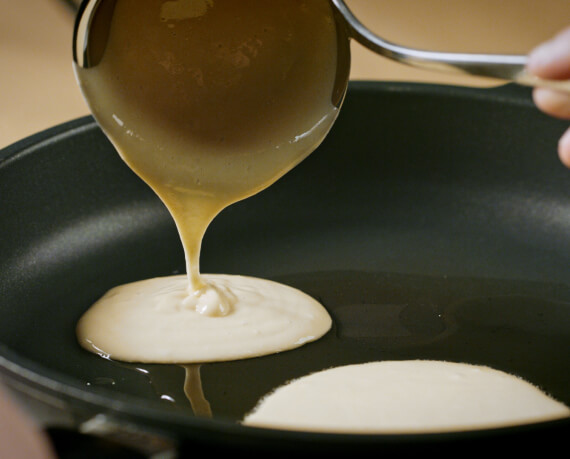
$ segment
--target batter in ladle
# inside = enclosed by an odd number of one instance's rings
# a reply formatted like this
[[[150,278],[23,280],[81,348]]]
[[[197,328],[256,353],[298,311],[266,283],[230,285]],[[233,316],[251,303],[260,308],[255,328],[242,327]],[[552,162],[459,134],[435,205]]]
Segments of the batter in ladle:
[[[227,206],[267,187],[310,154],[327,134],[339,111],[337,63],[340,48],[346,46],[327,0],[239,0],[150,1],[117,0],[108,32],[100,49],[105,49],[95,66],[76,67],[77,78],[93,114],[126,163],[157,193],[175,220],[186,254],[187,276],[150,280],[112,290],[81,318],[77,330],[80,343],[89,350],[120,360],[154,362],[196,362],[244,358],[289,349],[323,336],[332,323],[323,307],[302,292],[268,281],[237,276],[201,275],[198,268],[201,240],[212,219]]]

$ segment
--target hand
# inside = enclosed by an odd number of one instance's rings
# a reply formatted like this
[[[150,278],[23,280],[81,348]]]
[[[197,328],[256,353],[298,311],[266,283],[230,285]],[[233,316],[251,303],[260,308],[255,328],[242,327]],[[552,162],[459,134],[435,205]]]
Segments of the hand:
[[[570,26],[553,38],[534,49],[529,55],[527,70],[538,77],[550,79],[570,79]],[[533,93],[533,99],[538,108],[552,116],[564,119],[570,119],[570,94],[543,88],[534,88]],[[560,139],[558,145],[558,155],[565,166],[570,167],[570,127]]]
[[[19,458],[42,459],[54,459],[55,456],[48,439],[40,429],[28,416],[9,396],[4,389],[0,385],[0,458]]]

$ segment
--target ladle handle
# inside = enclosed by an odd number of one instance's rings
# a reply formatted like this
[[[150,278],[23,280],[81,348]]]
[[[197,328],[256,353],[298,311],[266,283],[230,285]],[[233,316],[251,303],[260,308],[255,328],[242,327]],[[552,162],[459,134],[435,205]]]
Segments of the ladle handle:
[[[542,79],[528,73],[526,69],[527,56],[519,55],[485,54],[439,52],[415,49],[401,46],[385,40],[372,32],[361,23],[352,13],[343,0],[331,0],[334,5],[346,22],[349,30],[349,35],[362,45],[374,52],[390,59],[415,67],[424,69],[503,79],[515,82],[522,85],[547,87],[563,91],[570,92],[570,80],[552,80]]]

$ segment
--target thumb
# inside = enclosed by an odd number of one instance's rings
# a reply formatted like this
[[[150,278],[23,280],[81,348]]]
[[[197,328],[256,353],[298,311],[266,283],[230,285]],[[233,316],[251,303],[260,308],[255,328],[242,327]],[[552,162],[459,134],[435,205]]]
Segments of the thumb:
[[[570,26],[562,31],[550,40],[538,46],[530,52],[528,57],[527,70],[538,77],[552,79],[566,79],[570,78]]]

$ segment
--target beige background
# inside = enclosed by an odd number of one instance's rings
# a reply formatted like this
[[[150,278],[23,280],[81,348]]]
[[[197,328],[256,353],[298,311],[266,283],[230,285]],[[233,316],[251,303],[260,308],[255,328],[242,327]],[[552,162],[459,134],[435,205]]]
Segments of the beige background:
[[[59,0],[0,0],[0,148],[41,130],[88,113],[75,82],[71,64],[71,41],[74,19],[72,10]],[[525,53],[570,23],[570,0],[346,0],[348,4],[363,22],[378,34],[395,43],[419,48],[455,51]],[[353,43],[352,78],[359,79],[422,81],[479,85],[490,83],[416,70],[384,59]]]

